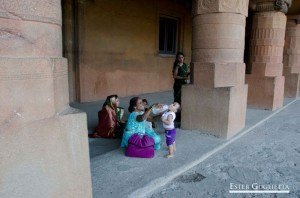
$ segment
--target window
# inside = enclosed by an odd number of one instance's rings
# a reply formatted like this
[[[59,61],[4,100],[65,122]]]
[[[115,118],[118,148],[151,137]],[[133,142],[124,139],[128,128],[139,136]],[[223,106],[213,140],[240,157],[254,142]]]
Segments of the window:
[[[177,36],[178,20],[173,19],[164,17],[160,17],[159,24],[159,50],[160,54],[176,54]]]

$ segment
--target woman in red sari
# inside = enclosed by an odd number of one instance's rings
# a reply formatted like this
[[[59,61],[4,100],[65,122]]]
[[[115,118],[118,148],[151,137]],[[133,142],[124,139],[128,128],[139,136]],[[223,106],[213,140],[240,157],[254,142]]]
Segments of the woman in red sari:
[[[107,98],[101,109],[98,113],[98,117],[99,121],[98,120],[98,125],[96,128],[95,133],[89,135],[90,138],[101,138],[99,137],[106,138],[122,138],[123,128],[124,128],[124,124],[121,120],[122,117],[124,113],[124,109],[120,108],[119,105],[120,101],[117,95],[111,95],[107,97]]]

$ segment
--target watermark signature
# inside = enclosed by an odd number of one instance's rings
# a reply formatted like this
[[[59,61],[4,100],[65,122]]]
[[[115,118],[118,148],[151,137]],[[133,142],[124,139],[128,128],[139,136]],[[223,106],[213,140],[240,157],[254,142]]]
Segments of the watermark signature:
[[[262,184],[258,183],[246,184],[242,184],[230,183],[230,188],[229,193],[290,193],[290,190],[288,185],[284,184]]]

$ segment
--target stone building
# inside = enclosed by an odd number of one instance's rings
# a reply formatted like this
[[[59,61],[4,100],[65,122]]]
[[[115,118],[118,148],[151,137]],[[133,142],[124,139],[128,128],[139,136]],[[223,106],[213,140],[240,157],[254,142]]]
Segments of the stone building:
[[[171,71],[174,55],[178,51],[183,51],[186,56],[186,62],[191,63],[193,70],[193,84],[184,86],[182,100],[182,128],[187,129],[194,129],[207,132],[223,138],[230,138],[244,128],[247,103],[251,107],[273,110],[283,107],[283,97],[299,97],[300,55],[300,0],[233,0],[59,0],[1,0],[0,5],[0,130],[0,197],[91,197],[91,180],[89,164],[86,118],[86,114],[68,106],[71,101],[88,102],[102,99],[115,92],[122,96],[171,90],[173,81]]]

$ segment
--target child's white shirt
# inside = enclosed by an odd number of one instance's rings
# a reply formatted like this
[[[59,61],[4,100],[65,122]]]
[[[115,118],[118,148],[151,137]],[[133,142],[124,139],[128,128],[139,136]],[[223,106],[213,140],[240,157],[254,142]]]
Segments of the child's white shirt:
[[[176,117],[176,114],[175,113],[171,111],[169,111],[165,112],[162,116],[162,119],[165,120],[167,120],[168,116],[171,115],[172,115],[172,121],[170,125],[168,125],[163,122],[163,125],[164,129],[169,130],[171,130],[175,128],[174,125],[174,121]]]

